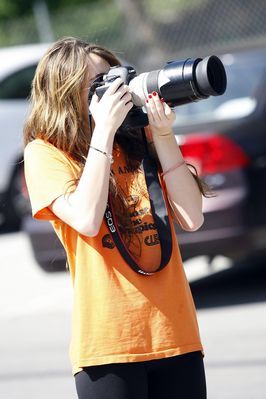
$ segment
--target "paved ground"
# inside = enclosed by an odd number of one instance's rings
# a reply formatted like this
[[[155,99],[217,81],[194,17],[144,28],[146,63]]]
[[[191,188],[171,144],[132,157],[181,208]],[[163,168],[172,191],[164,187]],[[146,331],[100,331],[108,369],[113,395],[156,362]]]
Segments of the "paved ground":
[[[0,291],[0,323],[1,327],[0,354],[0,398],[17,399],[27,399],[36,398],[40,399],[55,398],[73,399],[77,397],[68,357],[68,351],[72,297],[70,278],[67,273],[47,274],[41,271],[33,259],[27,238],[21,233],[0,235],[0,260],[1,268]],[[198,315],[202,338],[206,354],[205,359],[209,399],[266,399],[266,267],[264,261],[232,266],[222,259],[217,259],[215,266],[216,273],[211,275],[204,258],[186,262],[185,267],[191,283],[192,290],[198,310]]]

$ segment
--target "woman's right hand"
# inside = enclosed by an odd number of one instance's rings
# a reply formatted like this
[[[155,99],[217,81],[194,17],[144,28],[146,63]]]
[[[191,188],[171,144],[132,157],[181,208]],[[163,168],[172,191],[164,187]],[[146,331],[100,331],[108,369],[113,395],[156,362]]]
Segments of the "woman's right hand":
[[[92,96],[91,102],[89,108],[95,123],[95,128],[100,129],[100,131],[107,132],[110,134],[115,134],[118,128],[120,127],[129,111],[133,106],[132,97],[129,91],[129,87],[123,83],[122,78],[117,78],[109,87],[104,94],[100,100],[96,93]]]

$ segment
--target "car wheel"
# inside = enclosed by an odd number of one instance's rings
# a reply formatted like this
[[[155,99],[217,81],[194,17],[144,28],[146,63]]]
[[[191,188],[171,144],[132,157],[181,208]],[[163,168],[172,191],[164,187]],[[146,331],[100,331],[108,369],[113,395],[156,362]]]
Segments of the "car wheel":
[[[37,259],[36,260],[41,269],[48,273],[57,272],[64,272],[68,270],[66,264],[66,262],[59,260],[61,261],[48,262],[44,262]]]
[[[23,167],[19,166],[13,173],[8,191],[6,197],[7,198],[6,203],[6,215],[7,215],[5,223],[7,228],[19,230],[21,226],[21,222],[24,215],[30,212],[30,204],[28,200],[24,194],[24,189],[23,185],[24,179]]]
[[[1,227],[0,225],[1,232],[9,232],[18,231],[21,226],[21,216],[20,209],[17,205],[18,203],[18,199],[20,195],[19,176],[17,170],[12,176],[10,180],[10,184],[8,189],[1,198],[0,208],[1,218]]]

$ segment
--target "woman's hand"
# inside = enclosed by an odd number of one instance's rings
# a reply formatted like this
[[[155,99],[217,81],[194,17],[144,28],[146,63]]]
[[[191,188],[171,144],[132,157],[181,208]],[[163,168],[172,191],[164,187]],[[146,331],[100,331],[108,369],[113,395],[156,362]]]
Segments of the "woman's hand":
[[[93,96],[89,108],[90,111],[94,120],[95,126],[101,130],[110,134],[115,134],[117,130],[121,125],[129,111],[133,106],[131,93],[130,95],[129,91],[129,87],[124,84],[121,78],[117,78],[110,86],[103,95],[101,99],[95,94]]]
[[[152,94],[149,94],[146,100],[145,108],[146,108],[149,121],[150,128],[153,134],[158,136],[162,136],[167,135],[171,132],[173,123],[175,119],[175,113],[171,109],[164,101],[164,100],[160,98],[157,92],[153,92]]]

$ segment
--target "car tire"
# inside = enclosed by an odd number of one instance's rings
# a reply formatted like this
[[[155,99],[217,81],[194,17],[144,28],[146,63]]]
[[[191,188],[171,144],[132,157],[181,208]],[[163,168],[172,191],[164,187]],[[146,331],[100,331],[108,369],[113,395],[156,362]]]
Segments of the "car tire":
[[[67,263],[63,261],[45,262],[41,261],[37,259],[36,259],[36,255],[35,258],[35,259],[42,270],[48,273],[59,272],[64,272],[68,270],[66,264]]]
[[[23,172],[23,166],[18,166],[14,171],[10,180],[9,188],[6,194],[5,207],[4,211],[5,217],[4,224],[7,230],[16,230],[14,231],[20,230],[21,226],[22,219],[25,214],[29,212],[29,201],[23,196],[22,185],[22,180],[21,175]]]

